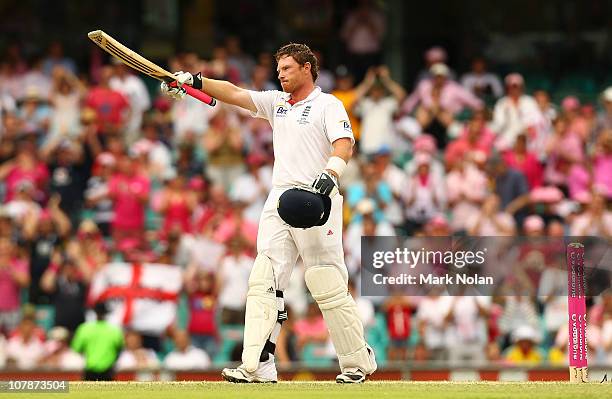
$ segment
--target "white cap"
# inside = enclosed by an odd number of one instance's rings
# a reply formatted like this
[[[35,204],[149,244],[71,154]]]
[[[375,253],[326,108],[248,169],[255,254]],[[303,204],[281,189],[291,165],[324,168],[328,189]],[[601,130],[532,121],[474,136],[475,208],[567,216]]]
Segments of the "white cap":
[[[602,96],[603,101],[612,102],[612,86],[609,87],[603,91]]]
[[[540,335],[532,326],[528,325],[522,325],[516,329],[512,333],[512,339],[515,343],[522,340],[529,340],[538,343],[540,340]]]
[[[441,63],[434,63],[430,68],[430,73],[435,76],[443,75],[444,76],[448,76],[450,71],[449,70],[449,69],[445,64]]]

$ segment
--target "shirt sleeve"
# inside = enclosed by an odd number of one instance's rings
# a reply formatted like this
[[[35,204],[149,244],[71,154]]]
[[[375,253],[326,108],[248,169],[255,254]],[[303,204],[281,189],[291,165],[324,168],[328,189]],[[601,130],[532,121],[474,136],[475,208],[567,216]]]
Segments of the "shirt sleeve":
[[[282,93],[278,91],[274,90],[267,90],[265,91],[249,91],[251,98],[257,109],[257,112],[250,112],[252,116],[268,120],[271,124],[273,119],[275,105],[279,100]]]
[[[355,142],[349,118],[347,113],[342,103],[338,100],[329,103],[324,109],[324,126],[327,136],[331,143],[341,138],[350,138],[353,145]]]

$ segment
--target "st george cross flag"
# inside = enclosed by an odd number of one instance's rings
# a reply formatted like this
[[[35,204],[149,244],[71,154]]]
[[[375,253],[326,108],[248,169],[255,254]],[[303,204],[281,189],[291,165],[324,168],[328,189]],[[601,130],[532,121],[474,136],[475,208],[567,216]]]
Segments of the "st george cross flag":
[[[110,312],[106,320],[146,334],[160,335],[175,321],[179,297],[182,286],[182,269],[178,266],[162,264],[144,263],[110,263],[101,268],[95,275],[91,284],[88,299],[90,305],[100,302],[107,302]]]

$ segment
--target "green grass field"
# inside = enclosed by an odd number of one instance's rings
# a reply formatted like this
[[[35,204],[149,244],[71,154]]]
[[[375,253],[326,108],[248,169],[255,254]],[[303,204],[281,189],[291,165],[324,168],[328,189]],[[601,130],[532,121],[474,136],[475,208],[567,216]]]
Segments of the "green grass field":
[[[386,398],[430,399],[445,398],[528,398],[533,399],[556,398],[577,398],[581,399],[594,398],[601,399],[612,396],[612,383],[571,384],[560,382],[527,382],[523,383],[489,382],[380,382],[376,381],[358,385],[341,385],[329,382],[282,382],[278,384],[231,384],[220,382],[126,382],[96,383],[70,382],[70,394],[27,394],[28,397],[61,398],[148,399],[167,398],[194,399],[217,398],[230,399],[234,398],[263,399],[279,398],[286,399],[319,398],[381,399]],[[0,394],[0,398],[18,398],[19,394]]]

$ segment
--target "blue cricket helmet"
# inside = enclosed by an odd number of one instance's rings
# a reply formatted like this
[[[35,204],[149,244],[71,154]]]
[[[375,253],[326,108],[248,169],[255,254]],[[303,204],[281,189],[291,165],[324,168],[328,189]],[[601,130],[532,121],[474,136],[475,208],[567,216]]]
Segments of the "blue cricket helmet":
[[[328,220],[331,210],[331,197],[302,188],[292,188],[284,192],[280,197],[278,201],[277,208],[279,215],[284,222],[295,228],[307,228],[324,225]]]

